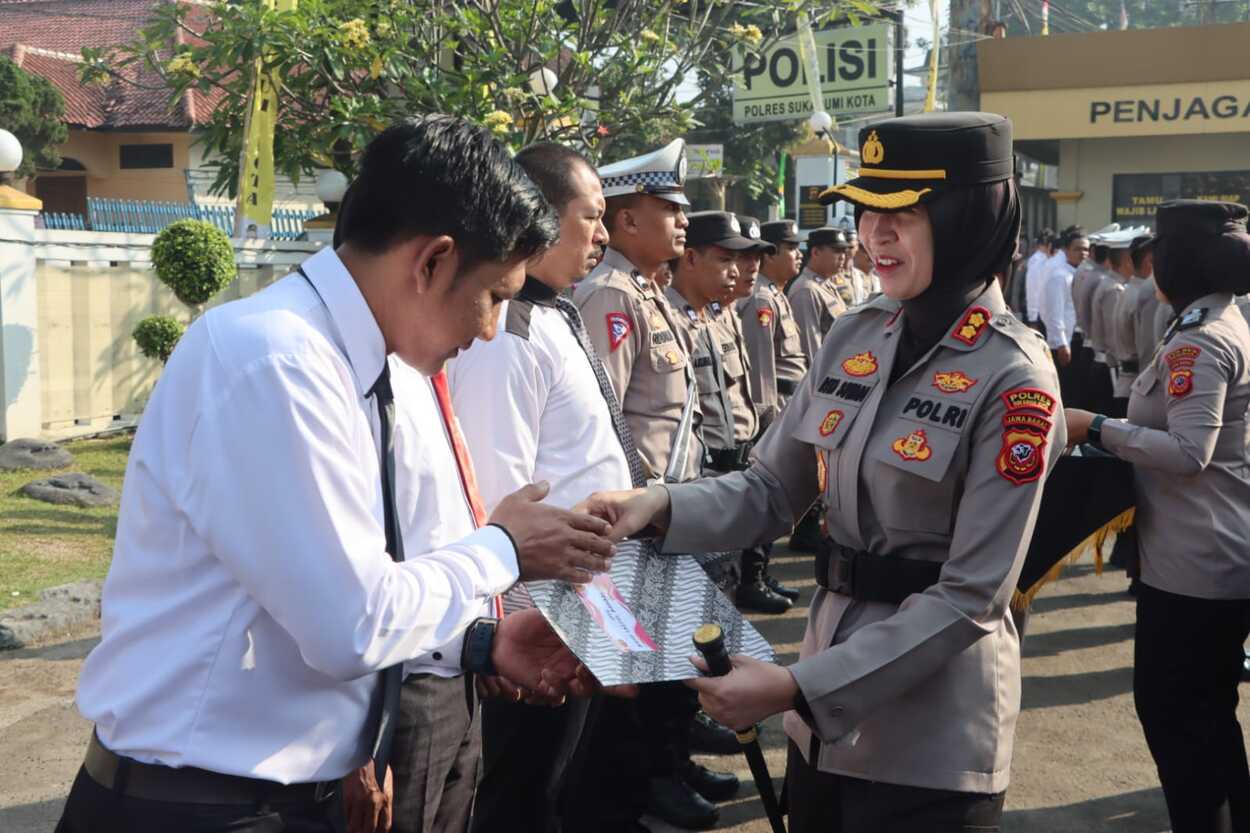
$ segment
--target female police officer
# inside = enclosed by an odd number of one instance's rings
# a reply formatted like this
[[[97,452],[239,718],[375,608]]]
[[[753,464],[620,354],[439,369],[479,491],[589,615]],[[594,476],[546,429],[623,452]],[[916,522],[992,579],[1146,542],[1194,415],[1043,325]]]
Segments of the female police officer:
[[[1250,329],[1232,294],[1250,290],[1250,237],[1246,229],[1247,207],[1238,204],[1184,200],[1165,203],[1158,208],[1154,260],[1158,292],[1177,314],[1154,356],[1133,385],[1127,420],[1112,420],[1080,410],[1066,413],[1071,441],[1088,439],[1134,465],[1141,571],[1137,602],[1134,692],[1138,715],[1158,770],[1175,833],[1250,830],[1250,773],[1236,709],[1244,643],[1250,630],[1250,448],[1246,417],[1250,396]]]
[[[1008,268],[1015,249],[1021,214],[1014,184],[1010,121],[991,114],[953,113],[891,119],[860,132],[861,176],[825,193],[856,204],[861,240],[872,256],[885,295],[847,312],[832,327],[793,400],[757,447],[748,471],[683,485],[593,496],[587,503],[623,536],[650,523],[667,531],[663,548],[676,551],[736,546],[781,535],[821,496],[829,537],[815,564],[818,585],[798,663],[785,668],[736,656],[729,676],[696,680],[706,711],[729,725],[746,726],[783,710],[790,742],[788,776],[791,831],[870,833],[901,830],[998,831],[1019,703],[1019,642],[1008,607],[1038,508],[1044,476],[1065,445],[1055,371],[1039,336],[1009,315],[994,275]]]

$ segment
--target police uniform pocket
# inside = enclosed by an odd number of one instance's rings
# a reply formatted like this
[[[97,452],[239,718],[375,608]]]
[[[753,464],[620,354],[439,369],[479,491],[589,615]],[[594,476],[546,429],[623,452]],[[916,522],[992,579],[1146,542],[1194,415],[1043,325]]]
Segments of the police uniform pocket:
[[[818,487],[829,508],[836,509],[841,504],[836,475],[841,453],[841,447],[861,409],[860,405],[837,401],[822,397],[813,398],[793,434],[797,439],[814,447],[818,463]]]
[[[788,317],[783,319],[781,328],[783,337],[782,346],[788,352],[796,352],[800,350],[800,335],[798,327],[793,318]]]
[[[741,361],[741,356],[739,351],[734,343],[730,343],[721,345],[722,355],[722,362],[725,376],[727,381],[735,381],[745,375],[745,370]]]
[[[682,350],[674,342],[667,345],[651,349],[650,353],[652,368],[658,374],[665,374],[683,369],[686,365],[686,358]]]

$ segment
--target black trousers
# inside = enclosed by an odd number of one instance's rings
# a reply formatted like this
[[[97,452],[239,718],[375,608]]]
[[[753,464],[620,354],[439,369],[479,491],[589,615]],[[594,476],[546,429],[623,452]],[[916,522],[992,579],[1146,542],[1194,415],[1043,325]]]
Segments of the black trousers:
[[[633,825],[642,814],[646,798],[649,756],[647,746],[642,734],[636,701],[606,696],[596,698],[574,760],[570,765],[568,778],[560,800],[561,828],[564,833],[623,833],[636,829]]]
[[[1087,406],[1087,393],[1090,361],[1092,360],[1092,351],[1085,348],[1083,333],[1075,333],[1069,346],[1071,357],[1070,363],[1065,367],[1057,367],[1062,399],[1065,406],[1083,408]]]
[[[1174,833],[1245,833],[1250,830],[1250,776],[1241,726],[1237,719],[1238,689],[1244,658],[1243,644],[1250,633],[1250,600],[1208,600],[1169,593],[1138,582],[1134,677],[1134,695],[1137,712],[1158,770]]]
[[[1087,397],[1089,409],[1095,412],[1110,415],[1114,407],[1114,387],[1110,368],[1106,363],[1093,360],[1090,364],[1089,369],[1088,390]]]
[[[282,804],[225,805],[155,801],[124,796],[99,784],[80,767],[55,833],[211,833],[344,833],[346,824],[340,797],[336,795],[319,803],[309,802]]]
[[[786,792],[789,811],[789,833],[999,833],[1005,793],[982,794],[888,784],[822,772],[807,763],[792,740],[789,744],[786,777]]]
[[[592,705],[598,713],[601,695],[591,700],[573,699],[558,707],[533,706],[500,700],[485,700],[482,709],[482,770],[471,825],[472,833],[554,833],[561,829],[561,805],[567,787],[575,787],[577,772],[569,768],[576,758],[584,765],[586,755],[577,753],[589,742],[588,718]]]

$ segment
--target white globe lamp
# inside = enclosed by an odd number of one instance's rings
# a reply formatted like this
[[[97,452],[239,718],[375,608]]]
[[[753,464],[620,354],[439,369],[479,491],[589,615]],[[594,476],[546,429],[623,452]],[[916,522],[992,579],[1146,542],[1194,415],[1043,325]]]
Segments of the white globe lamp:
[[[816,111],[809,118],[809,124],[814,133],[818,136],[828,131],[833,126],[833,118],[828,112],[822,111]]]
[[[22,146],[16,137],[9,131],[0,129],[0,181],[8,180],[21,164],[23,157]]]
[[[336,211],[343,198],[349,184],[347,177],[337,170],[330,169],[320,171],[317,176],[316,185],[316,194],[331,211]]]
[[[555,88],[558,84],[558,76],[554,71],[547,67],[543,66],[533,71],[529,77],[529,85],[534,94],[541,97],[549,95]]]

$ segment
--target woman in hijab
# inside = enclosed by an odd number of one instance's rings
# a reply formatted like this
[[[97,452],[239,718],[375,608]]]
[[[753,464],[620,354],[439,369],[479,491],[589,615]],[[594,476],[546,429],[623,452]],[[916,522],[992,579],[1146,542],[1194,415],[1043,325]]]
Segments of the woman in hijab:
[[[1134,465],[1141,572],[1137,593],[1134,693],[1138,715],[1158,771],[1175,833],[1219,833],[1250,830],[1250,777],[1242,731],[1236,716],[1244,643],[1250,633],[1250,434],[1245,421],[1250,400],[1250,328],[1233,295],[1250,291],[1250,247],[1246,205],[1185,200],[1161,204],[1157,212],[1154,263],[1158,297],[1175,315],[1153,358],[1134,383],[1125,420],[1073,409],[1065,413],[1071,442],[1089,441]]]
[[[726,725],[745,727],[782,711],[789,740],[787,788],[791,832],[999,831],[1019,701],[1019,639],[1008,609],[1036,516],[1046,473],[1066,445],[1056,375],[1043,340],[1007,312],[998,280],[1014,255],[1020,220],[1008,119],[984,113],[947,113],[893,119],[860,131],[861,175],[824,196],[855,203],[861,243],[870,254],[884,295],[847,312],[832,326],[797,394],[757,447],[749,470],[688,484],[593,496],[587,503],[623,536],[654,523],[668,552],[737,547],[783,535],[817,498],[823,498],[827,536],[815,562],[816,590],[798,662],[786,667],[735,656],[728,676],[693,680],[707,712]]]

